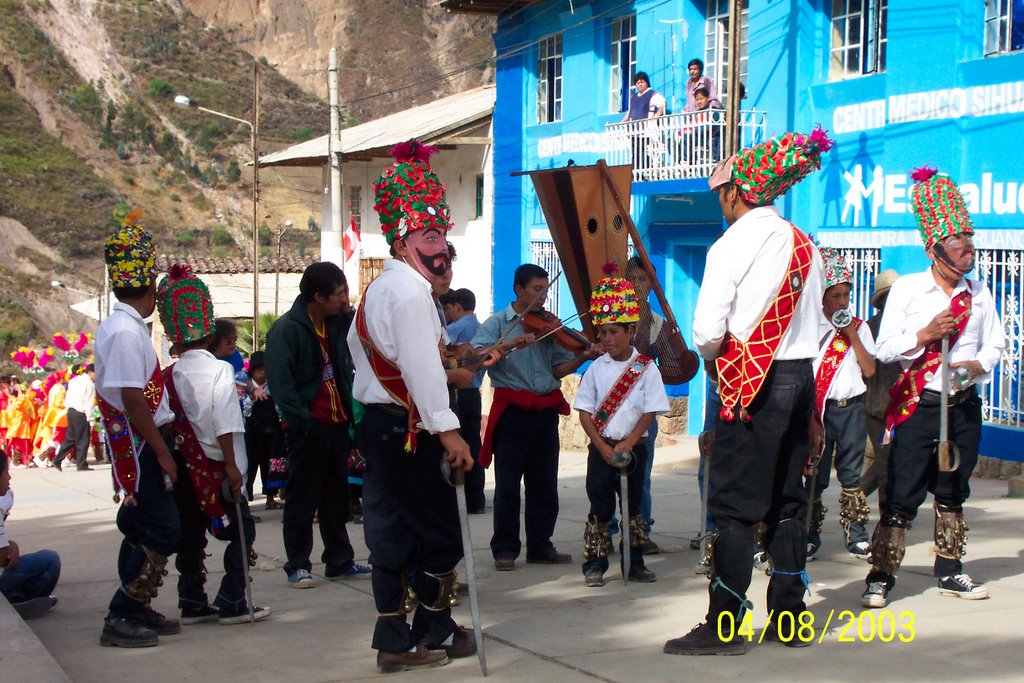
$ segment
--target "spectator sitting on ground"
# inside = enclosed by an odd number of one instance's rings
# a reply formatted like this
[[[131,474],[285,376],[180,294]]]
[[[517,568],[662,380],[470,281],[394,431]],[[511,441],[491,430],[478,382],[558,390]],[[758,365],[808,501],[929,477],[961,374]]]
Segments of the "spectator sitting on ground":
[[[58,581],[61,567],[59,555],[54,550],[43,550],[22,556],[17,543],[7,539],[4,524],[13,504],[13,492],[10,488],[11,475],[7,453],[0,449],[0,565],[3,569],[0,579],[0,592],[25,620],[44,616],[56,606],[57,598],[51,594]]]

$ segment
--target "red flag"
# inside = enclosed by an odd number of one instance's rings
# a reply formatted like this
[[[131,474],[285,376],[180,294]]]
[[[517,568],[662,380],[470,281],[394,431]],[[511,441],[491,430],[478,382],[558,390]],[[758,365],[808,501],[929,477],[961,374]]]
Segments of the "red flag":
[[[360,241],[360,234],[353,216],[350,215],[350,227],[344,232],[343,241],[344,260],[347,262],[355,252],[356,246]]]

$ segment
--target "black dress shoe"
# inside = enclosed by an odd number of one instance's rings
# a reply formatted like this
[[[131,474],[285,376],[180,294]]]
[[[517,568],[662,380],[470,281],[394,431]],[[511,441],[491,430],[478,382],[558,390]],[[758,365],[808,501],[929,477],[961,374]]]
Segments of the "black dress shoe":
[[[495,558],[495,567],[497,571],[513,571],[515,568],[515,557],[509,553],[500,553]]]
[[[378,650],[377,659],[377,665],[380,673],[393,673],[403,671],[437,667],[447,665],[450,661],[446,652],[429,650],[425,645],[420,644],[413,651],[401,653],[386,653]]]
[[[147,607],[142,623],[148,628],[160,635],[174,635],[181,632],[181,623],[176,619],[168,618],[151,608]]]
[[[100,640],[100,646],[113,647],[138,648],[158,646],[158,636],[156,632],[148,628],[141,622],[135,619],[115,618],[105,618]]]
[[[702,623],[697,626],[686,635],[666,642],[663,648],[664,653],[676,655],[740,655],[745,654],[745,647],[742,639],[735,632],[730,640],[722,640],[714,628],[706,623]]]
[[[79,471],[91,471],[92,468],[87,465],[84,465],[76,468]]]
[[[560,553],[553,547],[550,547],[543,552],[535,554],[527,554],[526,559],[526,563],[543,564],[568,564],[572,562],[571,555]]]

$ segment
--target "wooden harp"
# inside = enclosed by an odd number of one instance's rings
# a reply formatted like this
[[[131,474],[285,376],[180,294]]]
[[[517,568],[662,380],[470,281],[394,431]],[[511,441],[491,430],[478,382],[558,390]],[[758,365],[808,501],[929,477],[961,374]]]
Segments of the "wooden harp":
[[[689,381],[696,373],[699,363],[697,355],[687,347],[628,210],[628,198],[631,192],[632,167],[627,165],[610,167],[602,160],[595,165],[531,171],[512,174],[530,176],[534,186],[577,311],[588,311],[591,292],[597,282],[606,276],[602,267],[608,263],[616,263],[622,276],[627,277],[628,239],[632,239],[637,256],[666,316],[655,345],[660,370],[666,384],[681,384]],[[596,340],[596,332],[588,316],[582,316],[584,333]],[[649,316],[649,306],[642,310]]]

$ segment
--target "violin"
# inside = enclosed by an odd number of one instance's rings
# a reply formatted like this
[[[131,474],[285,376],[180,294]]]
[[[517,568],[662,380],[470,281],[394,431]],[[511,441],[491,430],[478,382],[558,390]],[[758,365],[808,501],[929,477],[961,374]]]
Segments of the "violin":
[[[559,346],[575,354],[581,353],[589,349],[593,343],[579,332],[565,326],[563,322],[555,315],[543,309],[535,311],[529,311],[522,316],[521,321],[523,326],[526,331],[534,334],[539,338],[550,336]]]
[[[497,351],[502,358],[521,344],[505,344],[499,343],[491,347],[477,349],[466,343],[445,345],[441,350],[442,364],[445,369],[469,369],[475,371],[480,364],[487,360],[492,351]]]

